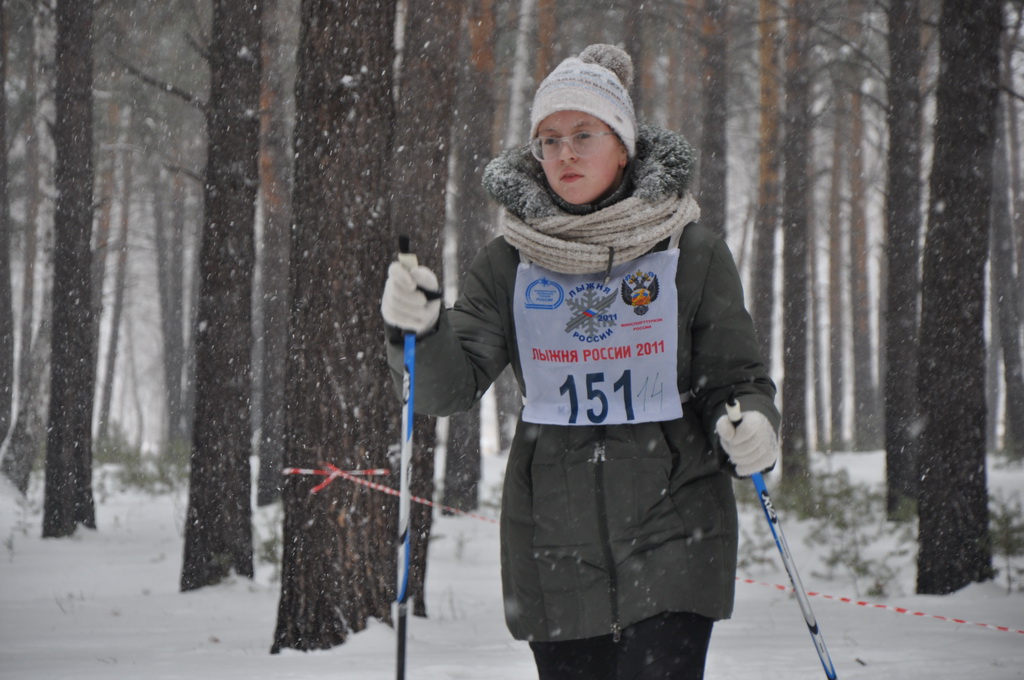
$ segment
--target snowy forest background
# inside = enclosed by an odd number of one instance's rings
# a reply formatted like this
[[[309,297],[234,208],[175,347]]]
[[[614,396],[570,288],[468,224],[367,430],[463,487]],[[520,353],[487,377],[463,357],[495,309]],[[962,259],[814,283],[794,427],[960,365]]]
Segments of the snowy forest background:
[[[444,273],[449,297],[475,251],[496,233],[493,210],[480,185],[481,168],[497,151],[524,140],[533,88],[555,64],[593,42],[618,43],[635,57],[639,117],[684,132],[701,154],[698,189],[703,221],[726,236],[744,275],[750,310],[782,394],[784,494],[812,514],[830,488],[817,482],[810,463],[813,452],[885,450],[885,514],[893,521],[918,518],[917,590],[942,595],[994,577],[993,552],[1024,551],[1019,500],[990,511],[988,461],[1019,467],[1024,459],[1024,265],[1024,160],[1021,153],[1024,2],[988,0],[653,0],[643,3],[584,0],[251,0],[80,1],[4,0],[0,220],[0,467],[22,493],[43,476],[42,535],[59,539],[96,526],[93,469],[110,463],[148,484],[189,485],[180,589],[193,590],[254,572],[253,505],[281,507],[281,595],[273,648],[318,649],[338,645],[373,619],[390,621],[395,551],[380,549],[395,533],[397,502],[341,480],[311,495],[320,478],[281,475],[282,467],[393,468],[399,407],[385,366],[378,297],[400,233],[410,233],[421,261]],[[418,424],[413,493],[468,511],[480,503],[481,423],[504,423],[519,399],[507,377],[474,415]],[[413,588],[417,613],[426,614],[423,593],[432,514],[417,507]],[[443,485],[434,489],[434,452],[444,450]]]

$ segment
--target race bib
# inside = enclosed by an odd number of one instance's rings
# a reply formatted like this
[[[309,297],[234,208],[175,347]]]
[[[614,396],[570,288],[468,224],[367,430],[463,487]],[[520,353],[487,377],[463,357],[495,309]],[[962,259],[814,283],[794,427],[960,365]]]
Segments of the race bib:
[[[514,311],[517,339],[525,384],[524,420],[531,423],[569,425],[619,424],[673,420],[683,416],[677,382],[678,309],[676,283],[679,249],[653,253],[613,268],[606,285],[604,274],[559,274],[533,264],[520,264],[517,272]]]

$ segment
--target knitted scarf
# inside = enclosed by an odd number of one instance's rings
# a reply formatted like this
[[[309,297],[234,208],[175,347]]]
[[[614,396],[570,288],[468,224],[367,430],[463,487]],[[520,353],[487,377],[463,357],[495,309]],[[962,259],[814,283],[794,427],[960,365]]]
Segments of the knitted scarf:
[[[611,267],[644,255],[660,242],[682,231],[685,226],[699,218],[700,210],[692,195],[688,192],[680,196],[670,196],[653,203],[631,196],[610,206],[586,215],[559,214],[555,216],[521,219],[507,210],[502,213],[501,230],[505,239],[528,259],[543,267],[561,273],[578,274],[608,271]]]

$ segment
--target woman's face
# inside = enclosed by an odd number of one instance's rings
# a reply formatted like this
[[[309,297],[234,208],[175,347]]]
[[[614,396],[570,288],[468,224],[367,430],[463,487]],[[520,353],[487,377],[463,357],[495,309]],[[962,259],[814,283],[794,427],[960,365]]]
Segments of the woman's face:
[[[547,181],[554,192],[570,204],[579,205],[593,203],[615,191],[621,183],[629,155],[617,135],[605,135],[598,138],[596,151],[584,157],[577,156],[568,142],[561,144],[556,159],[541,161]],[[611,128],[601,120],[589,114],[577,111],[561,111],[550,115],[541,121],[538,130],[538,137],[564,138],[582,132],[611,132]]]

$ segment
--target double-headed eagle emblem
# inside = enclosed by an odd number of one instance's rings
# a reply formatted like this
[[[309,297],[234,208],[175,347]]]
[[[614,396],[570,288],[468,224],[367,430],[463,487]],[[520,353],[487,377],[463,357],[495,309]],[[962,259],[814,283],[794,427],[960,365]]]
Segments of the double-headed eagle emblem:
[[[656,300],[659,294],[659,284],[657,276],[652,273],[646,273],[638,270],[634,273],[628,275],[623,279],[620,290],[623,301],[632,307],[635,314],[641,316],[647,313],[650,304]]]

